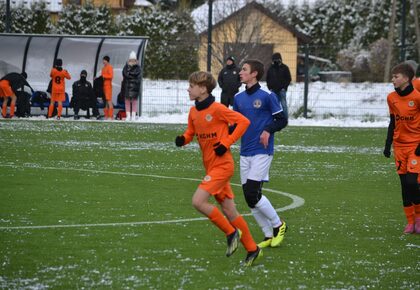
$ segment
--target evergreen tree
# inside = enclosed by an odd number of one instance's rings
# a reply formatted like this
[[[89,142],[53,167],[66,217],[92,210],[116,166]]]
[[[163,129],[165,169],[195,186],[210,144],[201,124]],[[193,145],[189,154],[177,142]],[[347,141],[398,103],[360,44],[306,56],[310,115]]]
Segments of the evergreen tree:
[[[106,6],[95,7],[91,2],[89,2],[82,6],[70,5],[65,6],[59,16],[59,18],[55,26],[55,32],[59,34],[82,35],[110,35],[115,34],[113,16],[111,10]]]
[[[32,33],[43,34],[51,32],[51,20],[49,11],[47,9],[45,2],[33,2],[30,8],[22,5],[11,9],[11,33]],[[0,31],[5,31],[6,12],[6,8],[4,3],[0,3]]]

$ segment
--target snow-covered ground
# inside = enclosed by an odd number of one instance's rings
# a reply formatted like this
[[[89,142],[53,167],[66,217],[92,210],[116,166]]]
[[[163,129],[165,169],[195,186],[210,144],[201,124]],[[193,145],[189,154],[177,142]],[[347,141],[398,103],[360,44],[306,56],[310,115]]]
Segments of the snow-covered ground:
[[[304,102],[304,83],[295,83],[290,86],[287,95],[290,118],[290,125],[309,126],[335,126],[358,127],[384,127],[388,125],[388,111],[386,101],[387,94],[393,90],[392,84],[382,83],[355,83],[311,82],[308,89],[308,119],[303,118],[301,114],[296,114],[302,109]],[[173,80],[152,80],[144,79],[143,87],[142,116],[135,122],[150,123],[175,123],[186,124],[188,112],[193,103],[189,99],[187,91],[189,81]],[[221,90],[218,86],[213,92],[216,101],[220,101]],[[33,108],[33,114],[40,113],[39,109]],[[266,84],[262,81],[261,86],[266,89]],[[33,117],[33,119],[43,119],[43,117]],[[69,116],[73,111],[69,110]]]
[[[309,118],[304,120],[301,114],[296,114],[304,105],[304,83],[294,83],[289,88],[287,96],[291,125],[338,126],[359,126],[366,127],[387,126],[389,117],[386,101],[387,94],[393,90],[392,84],[374,83],[335,83],[314,82],[309,84],[308,102]],[[144,80],[143,102],[141,122],[186,123],[189,109],[193,103],[189,100],[187,92],[188,81],[158,81]],[[219,102],[221,90],[218,86],[213,93]],[[266,89],[266,85],[263,81],[262,87]]]

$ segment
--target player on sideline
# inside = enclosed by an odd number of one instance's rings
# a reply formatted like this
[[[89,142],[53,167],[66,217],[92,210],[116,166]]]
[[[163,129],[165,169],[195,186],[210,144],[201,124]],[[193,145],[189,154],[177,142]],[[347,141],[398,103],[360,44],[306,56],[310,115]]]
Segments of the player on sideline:
[[[390,93],[387,97],[387,102],[389,107],[390,119],[385,147],[383,154],[388,158],[390,157],[391,144],[393,143],[395,163],[400,179],[402,191],[403,208],[407,219],[407,224],[403,232],[405,234],[415,233],[420,234],[420,192],[417,181],[420,170],[420,93],[413,88],[412,81],[414,74],[413,68],[408,63],[402,63],[395,66],[392,70],[392,82],[396,91]]]
[[[103,59],[103,67],[101,71],[101,74],[103,78],[103,91],[105,96],[106,102],[104,110],[104,115],[105,119],[108,119],[113,120],[113,113],[112,92],[112,91],[113,68],[109,62],[110,62],[110,57],[108,56],[104,56]]]
[[[230,180],[234,172],[234,161],[229,147],[240,138],[249,125],[249,121],[239,113],[235,112],[216,102],[211,93],[216,86],[216,81],[210,73],[200,71],[192,73],[189,77],[189,86],[188,91],[190,100],[195,100],[195,106],[190,109],[187,128],[183,135],[177,136],[175,142],[178,147],[184,146],[192,141],[195,135],[202,151],[202,157],[206,175],[193,195],[192,204],[197,210],[209,218],[211,222],[227,235],[227,246],[226,256],[231,256],[237,249],[239,240],[241,241],[248,253],[244,261],[245,266],[251,266],[256,259],[262,256],[262,251],[255,243],[244,218],[238,213],[234,201],[234,195],[230,185]],[[221,211],[208,201],[212,195],[221,206]],[[228,126],[236,122],[237,126],[234,133],[230,135]]]
[[[26,72],[19,73],[13,72],[6,75],[0,79],[0,98],[3,98],[2,115],[3,118],[7,118],[7,109],[8,99],[10,98],[11,100],[9,118],[13,118],[14,117],[16,101],[17,100],[16,91],[23,88],[25,86],[29,87],[33,93],[33,90],[26,80],[27,76]]]
[[[263,183],[269,181],[269,170],[273,158],[274,148],[274,133],[286,127],[288,123],[281,106],[275,94],[263,90],[258,82],[262,77],[264,73],[264,66],[259,60],[246,60],[243,65],[240,74],[241,82],[246,85],[246,90],[240,93],[235,96],[233,109],[239,112],[252,122],[241,139],[240,156],[240,170],[241,182],[246,202],[251,209],[253,215],[263,232],[265,236],[264,240],[257,245],[261,248],[279,246],[283,240],[287,228],[286,223],[282,221],[267,197],[262,194],[262,189]]]
[[[62,59],[55,59],[55,65],[50,72],[50,76],[52,80],[52,84],[51,99],[48,111],[48,118],[51,118],[54,108],[55,102],[58,102],[57,115],[58,121],[61,117],[63,107],[62,102],[65,101],[65,79],[71,79],[71,77],[67,70],[63,69],[62,66],[63,64]]]

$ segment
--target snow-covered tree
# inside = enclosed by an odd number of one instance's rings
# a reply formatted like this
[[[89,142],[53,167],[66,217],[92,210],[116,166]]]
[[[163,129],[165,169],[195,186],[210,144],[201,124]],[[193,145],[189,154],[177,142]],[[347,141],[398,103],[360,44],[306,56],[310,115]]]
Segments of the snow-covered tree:
[[[25,6],[21,5],[17,7],[11,8],[11,32],[16,33],[35,33],[40,34],[49,33],[52,27],[50,15],[45,2],[32,2],[30,9]],[[5,16],[6,8],[4,3],[0,3],[0,31],[5,31]]]
[[[110,35],[114,34],[113,16],[111,10],[106,6],[95,7],[92,3],[89,2],[82,6],[70,5],[64,6],[62,11],[59,15],[59,18],[55,26],[55,32],[59,34],[82,35]]]
[[[179,14],[168,10],[164,11],[152,8],[154,9],[141,9],[135,10],[132,14],[119,16],[117,21],[120,28],[120,35],[130,35],[147,36],[150,38],[146,54],[145,76],[151,78],[180,79],[186,79],[191,72],[198,69],[197,58],[197,42],[196,37],[193,31],[193,23],[188,13]]]

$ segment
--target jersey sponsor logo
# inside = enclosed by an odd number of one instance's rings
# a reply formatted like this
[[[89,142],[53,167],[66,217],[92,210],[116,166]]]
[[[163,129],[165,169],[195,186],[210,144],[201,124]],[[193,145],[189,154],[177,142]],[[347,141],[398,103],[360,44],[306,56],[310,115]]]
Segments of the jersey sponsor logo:
[[[262,103],[263,102],[259,99],[256,99],[253,103],[253,107],[257,109],[261,107]]]
[[[396,121],[414,121],[415,119],[415,117],[413,116],[404,116],[396,115]]]
[[[212,115],[211,114],[207,114],[205,117],[205,120],[209,122],[213,119]]]
[[[414,107],[414,101],[409,101],[408,106],[410,107]]]
[[[211,176],[207,175],[203,178],[204,182],[207,182],[211,181]]]
[[[209,133],[198,133],[197,132],[196,137],[201,140],[208,139],[212,139],[217,138],[217,134],[216,132],[213,132]]]

